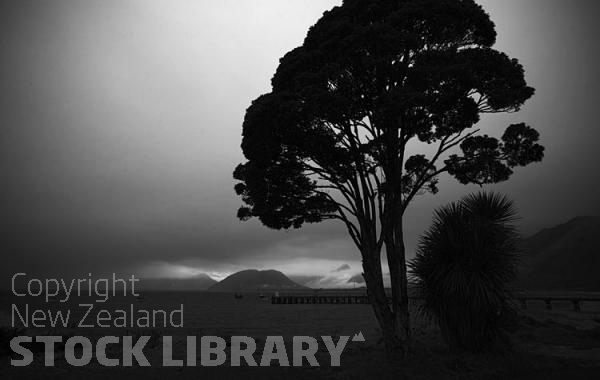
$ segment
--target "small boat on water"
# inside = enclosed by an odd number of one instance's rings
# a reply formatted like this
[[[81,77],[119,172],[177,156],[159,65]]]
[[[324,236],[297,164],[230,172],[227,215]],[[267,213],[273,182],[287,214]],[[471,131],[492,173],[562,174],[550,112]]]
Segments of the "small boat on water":
[[[240,293],[234,293],[234,298],[237,299],[242,299],[243,297],[244,296]]]
[[[260,298],[258,299],[266,299],[267,298],[266,295],[265,295],[261,293],[258,297]]]
[[[142,302],[144,301],[144,297],[142,295],[138,295],[136,298],[137,303],[138,302]]]

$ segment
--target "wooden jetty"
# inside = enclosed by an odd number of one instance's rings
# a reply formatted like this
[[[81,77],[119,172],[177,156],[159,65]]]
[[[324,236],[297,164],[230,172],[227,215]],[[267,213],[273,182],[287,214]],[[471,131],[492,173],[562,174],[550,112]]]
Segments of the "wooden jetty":
[[[272,304],[368,304],[370,303],[366,295],[291,295],[285,296],[274,296],[270,299]]]
[[[533,301],[540,301],[544,302],[547,310],[553,310],[553,302],[571,302],[573,306],[573,310],[577,312],[581,312],[583,302],[600,302],[600,296],[594,295],[577,294],[573,295],[561,295],[539,294],[518,294],[513,298],[519,302],[522,309],[528,309],[528,302]]]
[[[280,305],[287,304],[370,304],[370,302],[367,295],[295,295],[271,296],[271,303]],[[420,300],[416,297],[409,297],[409,302],[414,303]],[[387,301],[391,301],[390,296]]]
[[[364,294],[302,294],[294,294],[290,295],[277,295],[271,297],[271,303],[278,305],[303,304],[370,304],[368,296]],[[577,312],[581,312],[583,302],[600,302],[600,295],[560,295],[538,294],[530,294],[518,293],[513,298],[525,310],[528,306],[528,302],[533,301],[543,301],[549,311],[553,309],[553,302],[571,302],[573,305],[573,310]],[[411,304],[417,304],[422,298],[412,296],[408,298]]]

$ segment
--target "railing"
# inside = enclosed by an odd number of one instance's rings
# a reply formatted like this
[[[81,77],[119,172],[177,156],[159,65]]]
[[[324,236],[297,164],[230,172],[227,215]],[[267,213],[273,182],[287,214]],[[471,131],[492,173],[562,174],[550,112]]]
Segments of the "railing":
[[[274,296],[270,299],[272,304],[366,304],[370,303],[366,295],[339,295],[335,296],[295,295],[290,296]]]
[[[370,302],[367,295],[282,295],[271,297],[271,303],[279,305],[286,304],[369,304]],[[582,295],[536,295],[518,294],[513,297],[521,306],[524,310],[528,308],[528,301],[545,301],[546,309],[550,310],[554,309],[552,303],[560,301],[565,302],[565,301],[573,303],[573,310],[577,312],[581,311],[583,302],[600,302],[600,295],[596,296]],[[422,298],[418,297],[409,297],[409,301],[412,305],[416,303]]]
[[[553,308],[552,303],[556,301],[569,302],[573,303],[573,310],[577,312],[581,312],[581,306],[583,302],[600,302],[600,296],[570,295],[517,295],[513,298],[518,301],[522,309],[528,309],[528,301],[543,301],[545,304],[547,310],[552,310]]]
[[[275,296],[271,297],[271,303],[274,304],[370,304],[370,301],[367,295],[286,295],[282,296]],[[412,305],[421,299],[417,297],[409,297],[409,301]],[[391,298],[388,296],[388,302],[391,302]]]

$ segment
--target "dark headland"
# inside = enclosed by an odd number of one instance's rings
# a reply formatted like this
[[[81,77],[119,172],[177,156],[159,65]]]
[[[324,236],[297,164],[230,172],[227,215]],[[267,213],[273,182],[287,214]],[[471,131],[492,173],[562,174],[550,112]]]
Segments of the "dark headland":
[[[214,292],[228,292],[251,291],[267,291],[294,290],[309,289],[294,282],[281,272],[274,270],[243,270],[227,277],[218,283],[211,286],[208,290]]]

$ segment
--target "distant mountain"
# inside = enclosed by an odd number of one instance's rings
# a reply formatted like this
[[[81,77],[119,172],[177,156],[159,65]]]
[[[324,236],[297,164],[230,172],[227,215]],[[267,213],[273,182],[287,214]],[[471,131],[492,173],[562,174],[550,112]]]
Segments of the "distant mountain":
[[[523,265],[519,281],[519,286],[528,290],[561,290],[600,291],[600,217],[593,217],[589,216],[575,218],[566,223],[551,228],[545,229],[523,241]]]
[[[218,282],[205,274],[202,274],[191,278],[181,279],[141,279],[139,283],[136,284],[136,289],[156,291],[169,290],[185,291],[202,290],[206,290]]]
[[[220,292],[260,291],[266,290],[270,290],[274,291],[279,290],[305,289],[307,288],[294,282],[282,273],[275,270],[244,270],[231,275],[209,288],[209,291]]]

